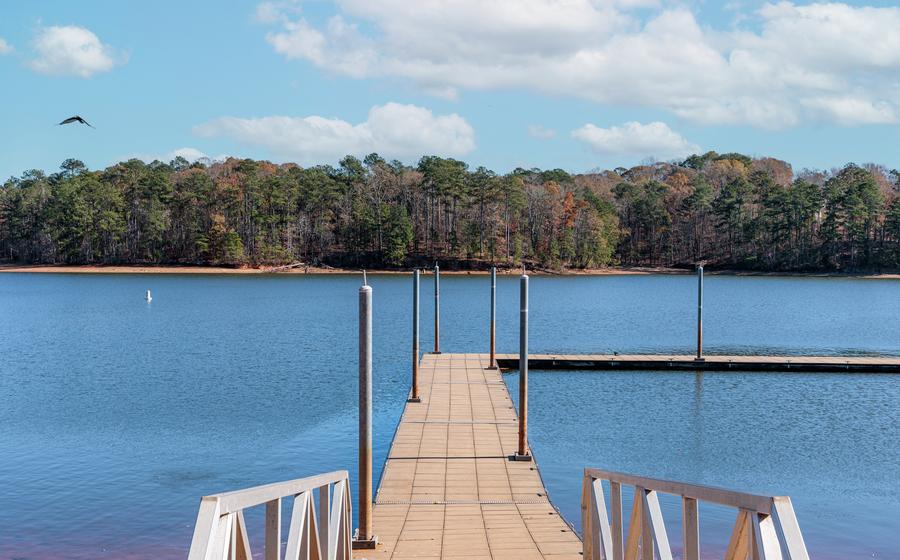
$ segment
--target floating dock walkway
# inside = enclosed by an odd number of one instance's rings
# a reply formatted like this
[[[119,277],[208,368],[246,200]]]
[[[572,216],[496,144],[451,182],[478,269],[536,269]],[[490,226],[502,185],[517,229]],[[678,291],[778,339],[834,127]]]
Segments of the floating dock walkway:
[[[518,421],[516,410],[498,369],[489,369],[489,354],[424,354],[419,366],[419,403],[407,402],[391,446],[373,506],[374,527],[380,543],[375,550],[354,550],[354,558],[376,560],[415,558],[472,560],[528,559],[582,559],[583,543],[551,503],[535,462],[509,460],[516,453]],[[900,372],[900,358],[873,357],[745,356],[707,356],[700,362],[692,355],[554,355],[529,355],[529,369],[802,371],[845,372]],[[518,369],[518,354],[496,354],[497,364],[504,369]]]
[[[517,449],[517,414],[499,370],[490,370],[488,354],[425,354],[419,368],[420,403],[407,403],[387,458],[373,508],[374,526],[380,545],[374,550],[354,550],[354,558],[384,559],[419,558],[481,560],[581,560],[582,542],[550,502],[535,462],[509,460]]]
[[[532,355],[527,359],[531,369],[553,370],[672,370],[747,371],[884,373],[900,373],[900,357],[815,356],[705,355],[701,361],[694,355],[660,354],[648,355],[603,355],[599,354],[581,355]],[[497,354],[497,361],[502,369],[515,369],[519,368],[519,354]]]
[[[253,557],[242,511],[265,505],[264,560],[346,560],[355,559],[386,560],[419,558],[429,560],[597,560],[654,559],[654,550],[661,560],[674,559],[658,499],[659,494],[679,495],[682,502],[681,558],[701,560],[698,501],[737,509],[737,517],[723,557],[732,560],[758,558],[810,560],[789,497],[766,496],[588,468],[584,472],[582,509],[583,543],[550,502],[535,461],[510,460],[518,451],[518,417],[499,369],[489,369],[490,354],[426,354],[419,363],[419,402],[407,402],[395,434],[371,512],[377,546],[351,550],[351,508],[349,472],[340,471],[209,496],[202,498],[189,555],[189,560],[249,560]],[[531,356],[530,365],[570,368],[614,358],[628,360],[629,356]],[[288,535],[283,541],[282,501],[292,501]],[[623,488],[632,486],[634,500],[628,510],[623,509]],[[497,354],[498,361],[510,367],[518,358]],[[608,509],[603,480],[609,485]]]

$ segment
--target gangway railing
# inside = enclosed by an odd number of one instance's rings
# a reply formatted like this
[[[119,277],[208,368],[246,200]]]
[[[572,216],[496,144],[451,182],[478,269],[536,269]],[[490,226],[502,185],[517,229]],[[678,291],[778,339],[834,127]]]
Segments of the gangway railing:
[[[293,504],[284,559],[351,560],[351,527],[352,513],[347,470],[330,473],[203,497],[201,501],[188,559],[193,560],[249,560],[253,558],[243,513],[245,509],[265,504],[264,560],[281,560],[282,530],[281,507],[283,499],[291,499]],[[318,491],[318,502],[314,498],[314,490]]]
[[[810,560],[790,498],[785,496],[763,496],[706,486],[650,478],[591,468],[584,470],[582,501],[584,560],[653,560],[655,556],[661,560],[673,560],[671,548],[659,503],[659,493],[680,496],[682,503],[682,559],[700,560],[700,551],[698,502],[712,503],[737,509],[737,518],[724,556],[725,560],[782,560],[784,552],[790,560]],[[622,485],[634,487],[634,500],[628,527],[623,526]],[[609,506],[606,500],[603,481],[609,482]]]

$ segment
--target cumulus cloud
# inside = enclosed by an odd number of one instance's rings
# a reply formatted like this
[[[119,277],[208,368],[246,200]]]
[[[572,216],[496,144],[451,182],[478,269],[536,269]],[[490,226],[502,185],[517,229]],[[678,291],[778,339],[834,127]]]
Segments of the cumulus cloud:
[[[554,138],[556,134],[556,130],[549,128],[544,127],[540,125],[530,125],[528,128],[528,133],[531,137],[543,140],[548,140]]]
[[[147,163],[158,161],[165,163],[169,163],[178,157],[182,157],[190,163],[201,162],[206,164],[216,161],[224,161],[229,157],[226,155],[221,155],[212,157],[197,148],[189,147],[182,147],[163,154],[133,154],[119,158],[115,161],[127,161],[131,159],[138,159]]]
[[[66,75],[87,78],[97,73],[109,71],[117,64],[125,61],[124,55],[120,55],[110,46],[102,43],[94,33],[84,27],[74,26],[52,26],[39,29],[32,43],[35,55],[29,62],[30,67],[37,72],[50,75]]]
[[[369,68],[377,62],[377,53],[369,43],[357,30],[357,26],[349,23],[340,16],[330,18],[324,33],[309,25],[303,18],[297,21],[284,20],[285,32],[268,34],[266,38],[276,51],[290,59],[304,59],[326,68],[330,71],[358,78],[365,77],[369,72]],[[332,49],[332,44],[341,44],[340,49]]]
[[[412,9],[406,0],[337,0],[338,13],[319,26],[283,11],[268,19],[276,27],[266,35],[274,50],[290,59],[303,60],[331,72],[359,78],[380,77],[409,79],[424,91],[452,99],[465,90],[520,88],[584,98],[600,103],[661,108],[692,122],[715,124],[746,124],[769,128],[782,128],[812,122],[847,124],[895,123],[900,106],[900,7],[857,7],[839,3],[798,4],[783,2],[766,4],[754,12],[742,13],[739,26],[717,29],[699,23],[693,12],[683,5],[639,0],[498,0],[486,3],[479,0],[418,0]]]
[[[571,132],[572,137],[582,142],[594,152],[603,155],[625,156],[640,159],[651,157],[660,160],[679,158],[701,151],[698,146],[691,143],[664,123],[658,121],[645,124],[634,122],[628,122],[620,126],[601,128],[589,123]]]
[[[272,24],[281,21],[285,21],[288,15],[301,12],[299,0],[282,0],[278,1],[270,0],[259,3],[255,11],[253,19],[259,23]]]
[[[863,96],[847,96],[845,97],[826,97],[805,99],[802,103],[808,108],[821,115],[823,120],[833,121],[845,125],[893,123],[898,122],[895,106],[889,103],[874,101]]]
[[[4,38],[0,37],[0,56],[8,54],[12,52],[13,48]]]
[[[265,23],[270,24],[278,22],[281,16],[280,10],[275,2],[267,1],[259,4],[256,9],[254,16],[255,20],[261,23]]]
[[[316,116],[297,117],[285,116],[271,116],[255,118],[222,117],[194,127],[194,133],[206,137],[228,137],[241,144],[265,148],[277,156],[306,164],[333,161],[348,154],[363,155],[374,152],[390,158],[408,159],[427,154],[450,156],[463,156],[475,148],[474,129],[458,114],[436,115],[426,108],[395,103],[372,107],[365,122],[353,124],[341,119]]]
[[[174,150],[166,155],[169,159],[164,161],[169,161],[174,159],[180,157],[192,162],[204,158],[209,159],[209,156],[203,152],[195,148],[187,147]]]

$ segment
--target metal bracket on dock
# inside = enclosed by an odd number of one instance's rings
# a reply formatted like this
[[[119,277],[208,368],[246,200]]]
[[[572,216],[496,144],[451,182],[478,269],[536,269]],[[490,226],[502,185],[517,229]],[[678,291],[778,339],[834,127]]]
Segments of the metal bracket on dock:
[[[378,539],[377,535],[372,535],[370,539],[362,540],[358,538],[359,533],[359,529],[355,529],[354,536],[351,544],[352,550],[372,550],[376,549],[378,543]]]
[[[514,453],[507,458],[511,461],[524,461],[529,462],[533,461],[533,457],[529,454],[521,455],[517,453]]]

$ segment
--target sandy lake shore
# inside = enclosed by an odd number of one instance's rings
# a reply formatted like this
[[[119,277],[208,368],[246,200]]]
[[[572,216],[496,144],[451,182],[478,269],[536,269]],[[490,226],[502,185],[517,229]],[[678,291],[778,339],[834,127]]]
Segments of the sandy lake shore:
[[[356,274],[360,273],[361,269],[308,266],[285,269],[278,267],[238,267],[155,265],[30,265],[0,264],[0,272],[15,273],[54,273],[77,274],[223,274],[238,275],[271,274],[303,275]],[[688,274],[685,270],[658,268],[610,268],[606,269],[594,269],[555,271],[547,270],[528,270],[530,275],[611,275]],[[453,270],[441,268],[442,275],[486,275],[490,272],[484,270]],[[366,269],[368,274],[402,275],[409,274],[409,270],[388,270]],[[519,274],[521,268],[498,268],[498,274],[515,275]]]
[[[243,267],[239,268],[210,266],[146,265],[34,265],[0,264],[0,273],[116,274],[208,274],[231,275],[276,274],[302,275],[356,274],[361,271],[357,269],[322,267],[298,267],[286,269],[278,267]],[[652,275],[656,274],[675,275],[691,275],[694,271],[661,267],[616,267],[595,269],[571,269],[559,271],[539,269],[528,271],[530,275],[576,276]],[[761,276],[870,278],[877,279],[900,279],[900,274],[893,273],[879,274],[817,273],[765,272],[722,270],[707,270],[707,275]],[[486,275],[489,271],[481,270],[454,270],[442,269],[442,275]],[[410,272],[403,270],[367,270],[369,274],[403,275]],[[497,273],[503,275],[518,275],[520,268],[500,268]]]

